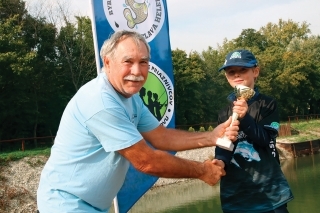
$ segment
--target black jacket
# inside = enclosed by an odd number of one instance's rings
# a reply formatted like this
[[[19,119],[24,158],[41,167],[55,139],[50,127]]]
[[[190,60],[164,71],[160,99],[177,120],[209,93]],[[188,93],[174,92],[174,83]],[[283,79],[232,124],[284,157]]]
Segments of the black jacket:
[[[226,167],[226,176],[222,177],[220,184],[221,190],[220,194],[222,207],[223,211],[240,213],[243,212],[263,212],[270,211],[284,204],[293,199],[292,193],[280,166],[279,156],[276,147],[276,138],[278,134],[279,124],[279,118],[276,100],[259,93],[256,89],[256,95],[248,101],[248,112],[240,121],[240,128],[237,140],[234,144],[235,148],[232,152],[216,147],[215,152],[215,158],[225,161]],[[227,120],[232,114],[232,103],[219,113],[218,120],[219,124]]]

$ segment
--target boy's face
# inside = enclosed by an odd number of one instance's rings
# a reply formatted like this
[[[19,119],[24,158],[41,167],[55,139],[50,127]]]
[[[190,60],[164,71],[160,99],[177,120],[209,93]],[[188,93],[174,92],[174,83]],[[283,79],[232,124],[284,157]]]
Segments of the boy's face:
[[[225,68],[225,75],[229,83],[233,88],[238,85],[241,85],[249,87],[253,89],[254,87],[255,80],[259,75],[260,69],[259,67],[255,67],[249,68],[236,66],[233,66]]]

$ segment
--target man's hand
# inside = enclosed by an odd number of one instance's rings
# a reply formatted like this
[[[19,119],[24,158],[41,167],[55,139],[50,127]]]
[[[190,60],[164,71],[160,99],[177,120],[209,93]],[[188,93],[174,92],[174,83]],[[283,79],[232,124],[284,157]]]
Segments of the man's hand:
[[[240,122],[237,120],[233,122],[231,126],[230,125],[232,121],[231,116],[230,116],[228,120],[225,122],[217,126],[212,132],[213,135],[214,145],[216,145],[216,142],[218,138],[223,138],[221,137],[226,136],[229,140],[234,141],[237,139],[238,132],[239,130],[239,126]]]
[[[209,160],[207,160],[202,164],[204,164],[205,172],[199,179],[203,180],[203,181],[212,186],[216,184],[221,178],[221,177],[225,175],[226,173],[224,169],[224,164],[222,161],[214,159],[213,161]]]
[[[222,160],[214,159],[213,158],[212,163],[214,163],[216,165],[222,167],[220,168],[225,168],[225,164]]]

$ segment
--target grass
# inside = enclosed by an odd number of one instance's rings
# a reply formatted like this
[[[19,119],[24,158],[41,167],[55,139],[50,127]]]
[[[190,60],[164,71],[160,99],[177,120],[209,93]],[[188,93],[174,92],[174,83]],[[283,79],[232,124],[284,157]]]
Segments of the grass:
[[[316,120],[310,120],[306,121],[292,122],[290,123],[291,127],[291,131],[292,135],[290,136],[283,137],[279,137],[278,139],[283,140],[285,140],[289,142],[301,142],[315,140],[320,138],[320,119]],[[285,123],[280,123],[283,124],[287,124]]]
[[[0,153],[0,165],[10,161],[14,161],[19,160],[25,157],[29,157],[41,155],[48,156],[50,155],[51,148],[39,148],[37,149],[21,151],[17,151],[4,153]]]
[[[316,120],[312,120],[300,122],[297,122],[291,123],[291,126],[295,129],[299,130],[300,131],[305,131],[303,132],[308,131],[319,130],[320,126],[320,119]]]

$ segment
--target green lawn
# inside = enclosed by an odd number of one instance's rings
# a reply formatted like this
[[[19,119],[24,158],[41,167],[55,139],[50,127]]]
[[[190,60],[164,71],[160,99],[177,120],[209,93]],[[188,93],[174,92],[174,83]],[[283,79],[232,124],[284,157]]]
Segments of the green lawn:
[[[40,155],[49,156],[51,148],[37,148],[37,149],[21,151],[17,151],[5,153],[1,153],[0,156],[0,163],[4,163],[9,161],[13,161],[21,159],[25,157],[28,157]]]
[[[291,131],[292,135],[290,136],[283,137],[279,137],[280,141],[284,139],[289,142],[301,142],[315,140],[320,138],[320,119],[317,120],[310,120],[306,121],[292,122],[290,123],[291,127]],[[283,123],[281,124],[285,124],[287,123]]]

